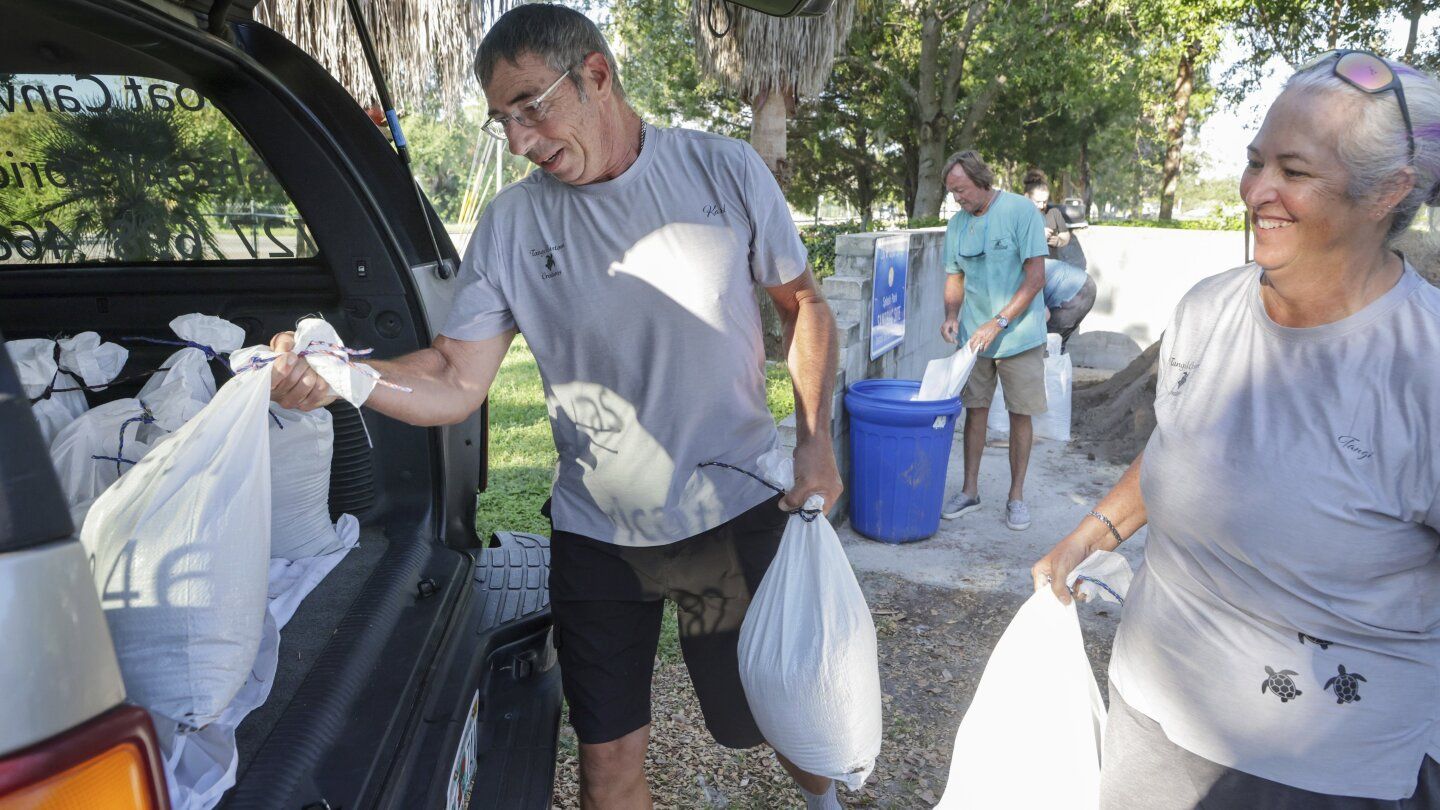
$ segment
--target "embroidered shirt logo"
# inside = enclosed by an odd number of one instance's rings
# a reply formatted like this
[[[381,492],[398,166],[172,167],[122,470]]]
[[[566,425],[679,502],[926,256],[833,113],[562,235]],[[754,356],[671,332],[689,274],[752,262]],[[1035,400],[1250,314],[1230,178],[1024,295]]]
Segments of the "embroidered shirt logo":
[[[725,208],[719,203],[708,203],[702,209],[707,218],[724,215],[726,212]]]
[[[1372,458],[1375,452],[1361,445],[1359,441],[1356,437],[1345,435],[1337,436],[1337,441],[1342,448],[1352,454],[1353,460],[1362,462]]]
[[[541,248],[528,250],[532,257],[544,257],[544,269],[541,274],[541,278],[548,280],[563,273],[557,266],[553,256],[554,253],[565,248],[564,242],[552,246],[547,244]]]

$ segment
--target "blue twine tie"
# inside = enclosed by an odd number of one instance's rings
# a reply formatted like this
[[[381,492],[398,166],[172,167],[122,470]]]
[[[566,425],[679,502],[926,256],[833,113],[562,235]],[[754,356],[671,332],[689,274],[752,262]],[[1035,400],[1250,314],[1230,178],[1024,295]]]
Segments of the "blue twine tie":
[[[133,465],[138,462],[123,458],[125,438],[125,428],[132,423],[153,424],[155,419],[147,406],[141,403],[142,412],[140,415],[130,418],[121,423],[119,430],[119,437],[116,456],[91,455],[91,458],[95,460],[115,461],[117,475],[122,474],[121,464],[129,464]]]
[[[189,340],[174,340],[133,336],[120,338],[121,341],[134,341],[162,345],[166,345],[199,349],[205,354],[208,360],[218,360],[222,354],[228,354],[228,352],[218,352],[210,346]]]
[[[1083,575],[1077,575],[1077,581],[1083,581],[1092,583],[1099,587],[1113,596],[1123,608],[1125,599],[1109,585],[1101,580]]]

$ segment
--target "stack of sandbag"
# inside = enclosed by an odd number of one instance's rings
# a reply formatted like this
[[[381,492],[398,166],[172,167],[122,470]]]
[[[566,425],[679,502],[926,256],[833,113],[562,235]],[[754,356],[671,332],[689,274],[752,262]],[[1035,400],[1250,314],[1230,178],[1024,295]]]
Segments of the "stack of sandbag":
[[[56,340],[40,339],[13,340],[6,343],[6,348],[15,366],[26,395],[32,400],[32,412],[39,424],[43,438],[48,444],[63,429],[89,409],[88,401],[82,388],[103,386],[113,381],[125,364],[128,354],[126,349],[114,343],[102,342],[96,332],[83,332],[73,337]]]
[[[1069,442],[1071,438],[1073,366],[1070,355],[1061,353],[1061,340],[1059,334],[1047,334],[1047,354],[1044,360],[1044,379],[1047,403],[1047,413],[1032,418],[1033,429],[1035,438]],[[992,433],[1009,434],[1009,418],[1004,406],[1003,389],[998,381],[987,419],[987,428]]]
[[[822,510],[823,498],[814,494],[804,506],[808,513],[791,515],[776,554],[754,596],[741,627],[738,644],[739,672],[746,698],[759,729],[774,748],[802,770],[839,781],[852,790],[858,789],[872,772],[881,746],[882,712],[876,632],[868,606],[839,539]],[[772,450],[757,463],[764,477],[784,489],[793,487],[793,461]]]
[[[263,366],[238,373],[202,410],[151,451],[95,500],[81,531],[81,541],[93,561],[94,574],[130,699],[185,728],[200,728],[217,718],[244,683],[257,654],[265,614],[270,540],[269,369]],[[232,356],[237,371],[261,350]]]

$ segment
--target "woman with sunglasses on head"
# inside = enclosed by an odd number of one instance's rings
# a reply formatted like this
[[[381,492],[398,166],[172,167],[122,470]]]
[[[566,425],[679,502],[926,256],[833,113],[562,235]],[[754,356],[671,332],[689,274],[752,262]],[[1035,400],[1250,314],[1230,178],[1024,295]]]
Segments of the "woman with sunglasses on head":
[[[1184,297],[1162,339],[1155,408],[1157,425],[1146,448],[1107,497],[1032,570],[1036,582],[1067,602],[1066,575],[1095,549],[1112,549],[1149,522],[1144,561],[1128,595],[1110,666],[1111,709],[1102,758],[1102,808],[1440,808],[1440,526],[1440,295],[1390,245],[1424,206],[1440,204],[1440,83],[1415,69],[1362,52],[1331,52],[1292,76],[1250,147],[1240,190],[1256,232],[1255,263],[1204,280]]]

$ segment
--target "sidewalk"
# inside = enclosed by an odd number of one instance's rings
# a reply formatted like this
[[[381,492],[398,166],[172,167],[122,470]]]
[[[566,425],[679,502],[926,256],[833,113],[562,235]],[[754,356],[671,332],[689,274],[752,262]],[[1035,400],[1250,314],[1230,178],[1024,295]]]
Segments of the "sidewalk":
[[[1125,468],[1088,458],[1058,442],[1037,440],[1032,454],[1025,489],[1033,523],[1027,531],[1013,532],[1004,525],[1004,507],[1009,484],[1008,448],[987,446],[981,464],[979,493],[983,504],[980,510],[955,520],[942,520],[938,533],[926,540],[900,545],[877,542],[854,533],[847,520],[837,529],[855,570],[892,575],[919,585],[1028,595],[1032,588],[1029,567],[1069,533],[1119,479]],[[947,492],[957,492],[963,478],[962,443],[958,429],[950,456]],[[1121,551],[1135,568],[1141,561],[1146,531],[1142,531],[1122,545]]]

